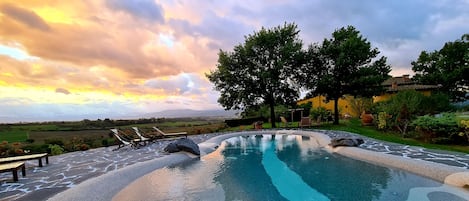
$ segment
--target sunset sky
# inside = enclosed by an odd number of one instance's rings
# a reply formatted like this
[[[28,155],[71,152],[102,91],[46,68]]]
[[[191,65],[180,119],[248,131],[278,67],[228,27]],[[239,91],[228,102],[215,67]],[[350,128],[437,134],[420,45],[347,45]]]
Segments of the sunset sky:
[[[301,31],[300,36],[305,44],[320,42],[325,38],[330,38],[333,31],[344,26],[353,25],[385,56],[392,67],[392,75],[412,74],[410,62],[416,59],[422,50],[432,51],[441,48],[445,42],[456,40],[469,31],[469,0],[401,0],[378,1],[372,0],[350,1],[328,0],[321,1],[283,0],[242,1],[236,0],[210,1],[176,0],[159,1],[147,0],[89,0],[71,1],[49,0],[36,1],[30,0],[0,0],[0,122],[15,122],[117,118],[133,116],[170,109],[186,109],[201,110],[222,108],[216,101],[219,95],[203,74],[215,69],[219,49],[232,50],[235,45],[243,42],[245,36],[264,27],[270,28],[289,22],[295,22]]]

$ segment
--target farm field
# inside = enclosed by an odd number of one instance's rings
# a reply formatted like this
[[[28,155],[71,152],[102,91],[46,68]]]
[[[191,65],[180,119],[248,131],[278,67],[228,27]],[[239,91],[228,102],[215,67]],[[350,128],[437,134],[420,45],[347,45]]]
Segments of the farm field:
[[[135,120],[106,120],[71,122],[53,122],[39,123],[17,124],[0,124],[0,157],[5,157],[30,153],[36,153],[51,152],[51,149],[58,150],[56,154],[73,151],[86,150],[90,148],[94,148],[113,145],[117,142],[109,129],[116,128],[128,134],[136,136],[131,127],[137,127],[144,132],[154,132],[153,127],[158,127],[165,132],[187,132],[189,135],[216,132],[226,128],[225,124],[223,120],[203,119],[197,118],[193,119],[189,118],[183,118],[181,119],[153,119],[147,120],[143,119]]]

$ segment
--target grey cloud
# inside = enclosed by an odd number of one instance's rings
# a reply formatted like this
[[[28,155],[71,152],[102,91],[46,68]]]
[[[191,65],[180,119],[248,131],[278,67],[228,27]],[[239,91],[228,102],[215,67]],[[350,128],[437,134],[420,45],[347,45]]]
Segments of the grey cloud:
[[[349,25],[355,26],[372,39],[381,40],[385,38],[418,38],[422,30],[425,26],[429,16],[437,9],[428,2],[424,1],[375,1],[371,0],[357,1],[348,1],[333,0],[329,1],[295,1],[284,5],[272,6],[267,6],[259,12],[255,12],[250,14],[244,9],[243,13],[250,16],[251,18],[260,20],[262,25],[269,26],[275,26],[286,21],[293,21],[301,25],[302,31],[314,33],[327,37],[331,32],[338,28]],[[317,37],[312,36],[312,39],[322,39]]]
[[[196,38],[200,36],[204,36],[213,39],[221,44],[218,45],[210,44],[209,48],[217,47],[219,49],[231,48],[235,45],[243,41],[243,36],[248,34],[252,32],[253,28],[246,24],[229,16],[218,16],[214,13],[208,10],[203,17],[203,21],[198,24],[191,24],[187,21],[182,20],[178,19],[170,19],[168,22],[172,27],[176,29],[176,34],[180,34],[182,33],[190,35]]]
[[[154,22],[164,22],[163,11],[162,7],[154,2],[153,0],[107,0],[106,3],[108,7],[122,11],[134,16],[148,20]]]
[[[58,88],[54,91],[57,93],[62,93],[67,95],[71,93],[66,89],[62,88]]]
[[[155,89],[161,89],[168,93],[175,94],[183,95],[198,94],[203,93],[200,89],[209,87],[209,83],[196,74],[180,74],[176,76],[172,76],[169,80],[156,79],[152,79],[145,82],[143,86]]]
[[[304,1],[295,0],[279,4],[267,4],[256,6],[239,5],[232,8],[232,14],[245,18],[250,18],[255,20],[264,27],[270,27],[277,26],[285,22],[296,22],[300,30],[300,37],[307,43],[321,42],[325,38],[330,38],[333,31],[341,27],[349,25],[355,26],[361,33],[365,37],[371,42],[373,46],[378,47],[382,50],[383,56],[387,56],[391,65],[402,68],[406,66],[410,70],[410,61],[415,60],[420,52],[428,49],[432,50],[440,48],[445,42],[457,39],[464,33],[464,28],[467,33],[467,26],[463,23],[469,21],[461,19],[468,19],[469,5],[467,1],[426,1],[422,0],[404,1],[376,1],[372,0],[354,1],[342,1],[338,0],[324,1]],[[436,30],[444,29],[441,34]]]
[[[27,25],[29,27],[44,31],[48,31],[51,29],[50,28],[46,22],[39,16],[35,13],[31,11],[8,4],[4,4],[0,6],[0,11],[4,14],[14,19],[15,20]]]

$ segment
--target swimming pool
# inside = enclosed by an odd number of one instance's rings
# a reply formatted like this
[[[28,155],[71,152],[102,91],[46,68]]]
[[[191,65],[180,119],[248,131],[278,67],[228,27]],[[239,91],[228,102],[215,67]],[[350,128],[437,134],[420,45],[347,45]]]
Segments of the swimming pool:
[[[253,135],[235,137],[225,140],[216,151],[204,156],[200,160],[196,159],[175,167],[159,169],[135,182],[130,190],[123,189],[124,195],[120,192],[120,200],[130,199],[153,200],[362,200],[463,200],[468,194],[462,190],[445,185],[430,179],[406,172],[379,166],[345,157],[322,150],[314,138],[297,135]]]

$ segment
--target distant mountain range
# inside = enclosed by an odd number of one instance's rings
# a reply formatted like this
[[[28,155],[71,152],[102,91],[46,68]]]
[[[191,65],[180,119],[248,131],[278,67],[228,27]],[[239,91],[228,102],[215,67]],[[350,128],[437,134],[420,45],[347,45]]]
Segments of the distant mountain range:
[[[223,110],[200,110],[180,109],[176,109],[174,110],[166,110],[158,112],[150,113],[145,114],[144,117],[149,118],[153,117],[158,118],[172,118],[191,117],[220,117],[233,118],[237,116],[240,112],[241,111],[231,110],[227,111]]]

